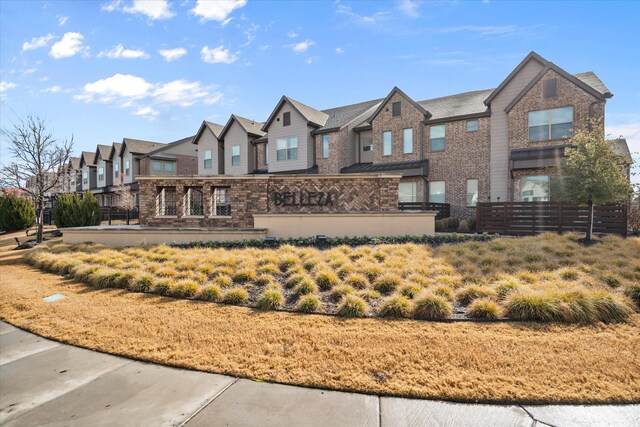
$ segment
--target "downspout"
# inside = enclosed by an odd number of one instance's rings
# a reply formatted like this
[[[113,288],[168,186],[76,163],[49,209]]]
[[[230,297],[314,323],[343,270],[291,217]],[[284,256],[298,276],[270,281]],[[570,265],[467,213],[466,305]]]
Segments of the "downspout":
[[[424,160],[425,133],[426,119],[420,122],[420,160]],[[428,202],[428,180],[427,176],[425,176],[423,171],[422,179],[424,182],[423,198],[424,202]],[[427,175],[428,173],[428,165],[427,163]]]

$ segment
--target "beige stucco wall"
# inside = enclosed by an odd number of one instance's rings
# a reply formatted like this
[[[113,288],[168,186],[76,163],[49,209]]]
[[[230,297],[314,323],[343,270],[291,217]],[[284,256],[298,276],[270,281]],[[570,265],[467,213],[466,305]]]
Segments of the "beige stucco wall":
[[[92,242],[114,247],[134,246],[142,244],[164,244],[173,242],[178,243],[185,243],[197,241],[230,241],[256,239],[262,239],[266,237],[266,230],[256,229],[234,229],[230,228],[216,229],[187,229],[175,228],[167,229],[159,228],[121,227],[116,226],[112,227],[86,227],[63,229],[63,243],[77,243]]]
[[[254,214],[254,227],[267,229],[267,236],[279,238],[304,237],[310,237],[318,235],[325,235],[329,237],[351,237],[364,236],[377,237],[418,236],[435,234],[435,212],[421,212],[419,213],[368,213],[346,214]]]

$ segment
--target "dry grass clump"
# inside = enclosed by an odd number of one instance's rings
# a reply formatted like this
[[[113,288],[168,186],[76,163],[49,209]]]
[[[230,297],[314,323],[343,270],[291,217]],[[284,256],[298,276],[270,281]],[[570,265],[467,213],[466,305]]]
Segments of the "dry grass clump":
[[[640,309],[640,283],[635,283],[627,286],[624,292],[625,295],[635,302],[639,309]]]
[[[412,305],[410,300],[404,296],[398,295],[394,295],[389,297],[383,301],[379,312],[380,316],[384,317],[399,318],[406,317],[410,317],[412,312]]]
[[[273,310],[277,309],[281,307],[284,301],[284,297],[280,291],[272,288],[268,288],[260,295],[256,303],[256,308],[263,310]]]
[[[488,299],[475,299],[470,305],[467,311],[467,316],[472,318],[489,319],[499,319],[502,315],[502,310],[495,301]]]
[[[215,285],[209,285],[202,288],[199,298],[206,301],[218,301],[222,298],[222,293],[219,287]]]
[[[414,317],[418,319],[430,320],[435,319],[443,319],[451,316],[453,312],[451,305],[446,299],[438,295],[426,293],[415,300],[414,307]]]
[[[224,304],[239,305],[244,304],[248,298],[248,292],[243,288],[236,287],[238,288],[232,288],[225,292],[222,301]]]
[[[321,304],[319,298],[315,295],[303,295],[298,301],[296,305],[295,310],[301,312],[306,313],[319,312]]]
[[[120,288],[140,292],[150,292],[179,297],[224,300],[225,291],[235,287],[244,289],[250,297],[236,304],[254,305],[265,289],[277,289],[283,296],[282,310],[294,310],[303,296],[312,295],[325,302],[327,313],[336,314],[339,304],[346,294],[354,295],[371,304],[374,316],[381,312],[383,294],[386,301],[397,295],[413,301],[425,292],[453,303],[457,313],[471,317],[473,301],[491,298],[500,311],[524,318],[579,323],[610,319],[623,319],[628,316],[625,307],[639,310],[637,285],[640,281],[640,265],[635,254],[640,253],[640,239],[602,238],[596,245],[584,246],[577,242],[580,236],[569,234],[561,236],[549,234],[523,238],[500,238],[487,242],[470,242],[459,244],[444,244],[436,248],[412,244],[389,244],[351,248],[344,246],[324,250],[286,246],[275,249],[178,249],[164,245],[122,249],[113,249],[98,245],[46,245],[28,255],[29,262],[38,268],[66,276],[98,288]],[[203,289],[209,286],[217,286],[223,294],[215,299],[203,296]],[[512,298],[516,294],[529,296],[528,303]],[[181,285],[191,283],[188,291],[182,292]]]
[[[337,314],[342,317],[347,317],[351,318],[360,317],[364,317],[368,312],[368,306],[364,300],[354,295],[348,295],[343,298],[341,303],[337,310]]]

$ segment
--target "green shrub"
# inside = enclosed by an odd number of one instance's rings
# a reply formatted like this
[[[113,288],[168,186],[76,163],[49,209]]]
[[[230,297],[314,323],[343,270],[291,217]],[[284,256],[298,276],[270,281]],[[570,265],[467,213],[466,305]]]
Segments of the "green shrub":
[[[302,279],[293,289],[293,293],[299,297],[305,295],[317,292],[317,288],[316,284],[307,278]]]
[[[362,299],[354,295],[348,295],[343,298],[341,303],[337,310],[337,314],[342,317],[347,317],[352,318],[365,316],[367,313],[367,306],[366,302]]]
[[[414,317],[418,319],[443,319],[451,316],[453,311],[451,305],[447,300],[440,296],[429,293],[427,293],[414,301]]]
[[[274,310],[279,308],[284,302],[284,298],[282,294],[279,290],[273,289],[266,289],[259,297],[256,303],[256,308],[263,310]]]
[[[320,301],[316,295],[305,295],[300,298],[295,307],[296,311],[307,313],[314,312],[318,312],[320,305]]]
[[[35,210],[31,201],[27,199],[21,198],[11,194],[0,193],[0,230],[9,232],[26,229],[35,224],[36,218]]]
[[[344,297],[345,296],[353,293],[354,291],[352,287],[347,285],[342,285],[332,288],[332,289],[329,297],[335,301],[338,301]]]
[[[324,291],[330,290],[335,285],[339,284],[339,279],[336,274],[331,271],[322,271],[317,274],[315,281],[319,288]]]
[[[55,224],[58,228],[71,227],[93,226],[101,224],[101,210],[96,198],[91,192],[86,191],[82,197],[77,193],[60,195],[54,205],[52,212],[52,217]]]
[[[402,283],[402,279],[398,276],[394,274],[386,274],[381,277],[377,279],[374,285],[374,289],[379,292],[385,294],[391,293],[397,289]]]
[[[215,285],[208,285],[201,290],[199,298],[203,300],[210,301],[219,301],[222,295],[221,291],[219,287]]]
[[[248,298],[248,294],[246,290],[242,288],[232,288],[225,293],[222,302],[226,304],[240,305],[246,303]]]
[[[409,317],[411,313],[412,309],[410,300],[403,296],[399,295],[395,295],[390,297],[383,301],[380,310],[380,316],[385,317],[399,318],[404,317]]]
[[[459,304],[466,306],[470,304],[474,300],[480,298],[484,298],[494,296],[495,292],[489,288],[476,285],[469,285],[459,291],[456,295],[456,299]]]
[[[492,319],[496,319],[501,317],[501,310],[499,306],[493,301],[489,299],[475,299],[470,305],[466,315],[471,318]]]
[[[363,289],[367,287],[369,283],[367,277],[361,274],[353,274],[349,276],[344,280],[344,284],[345,284],[357,289]]]

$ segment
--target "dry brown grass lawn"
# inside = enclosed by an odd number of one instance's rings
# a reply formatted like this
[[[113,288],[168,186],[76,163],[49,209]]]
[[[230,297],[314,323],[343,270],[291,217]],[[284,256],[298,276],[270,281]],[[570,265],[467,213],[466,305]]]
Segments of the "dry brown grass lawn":
[[[331,316],[293,314],[282,312],[256,312],[246,308],[109,289],[98,290],[52,274],[43,273],[20,262],[19,253],[0,251],[0,318],[15,325],[63,342],[106,352],[169,365],[290,384],[382,394],[463,401],[507,402],[599,403],[640,401],[640,315],[634,313],[626,323],[582,326],[526,323],[440,323],[405,320],[357,319],[345,320]],[[61,292],[67,298],[47,304],[42,297]]]

